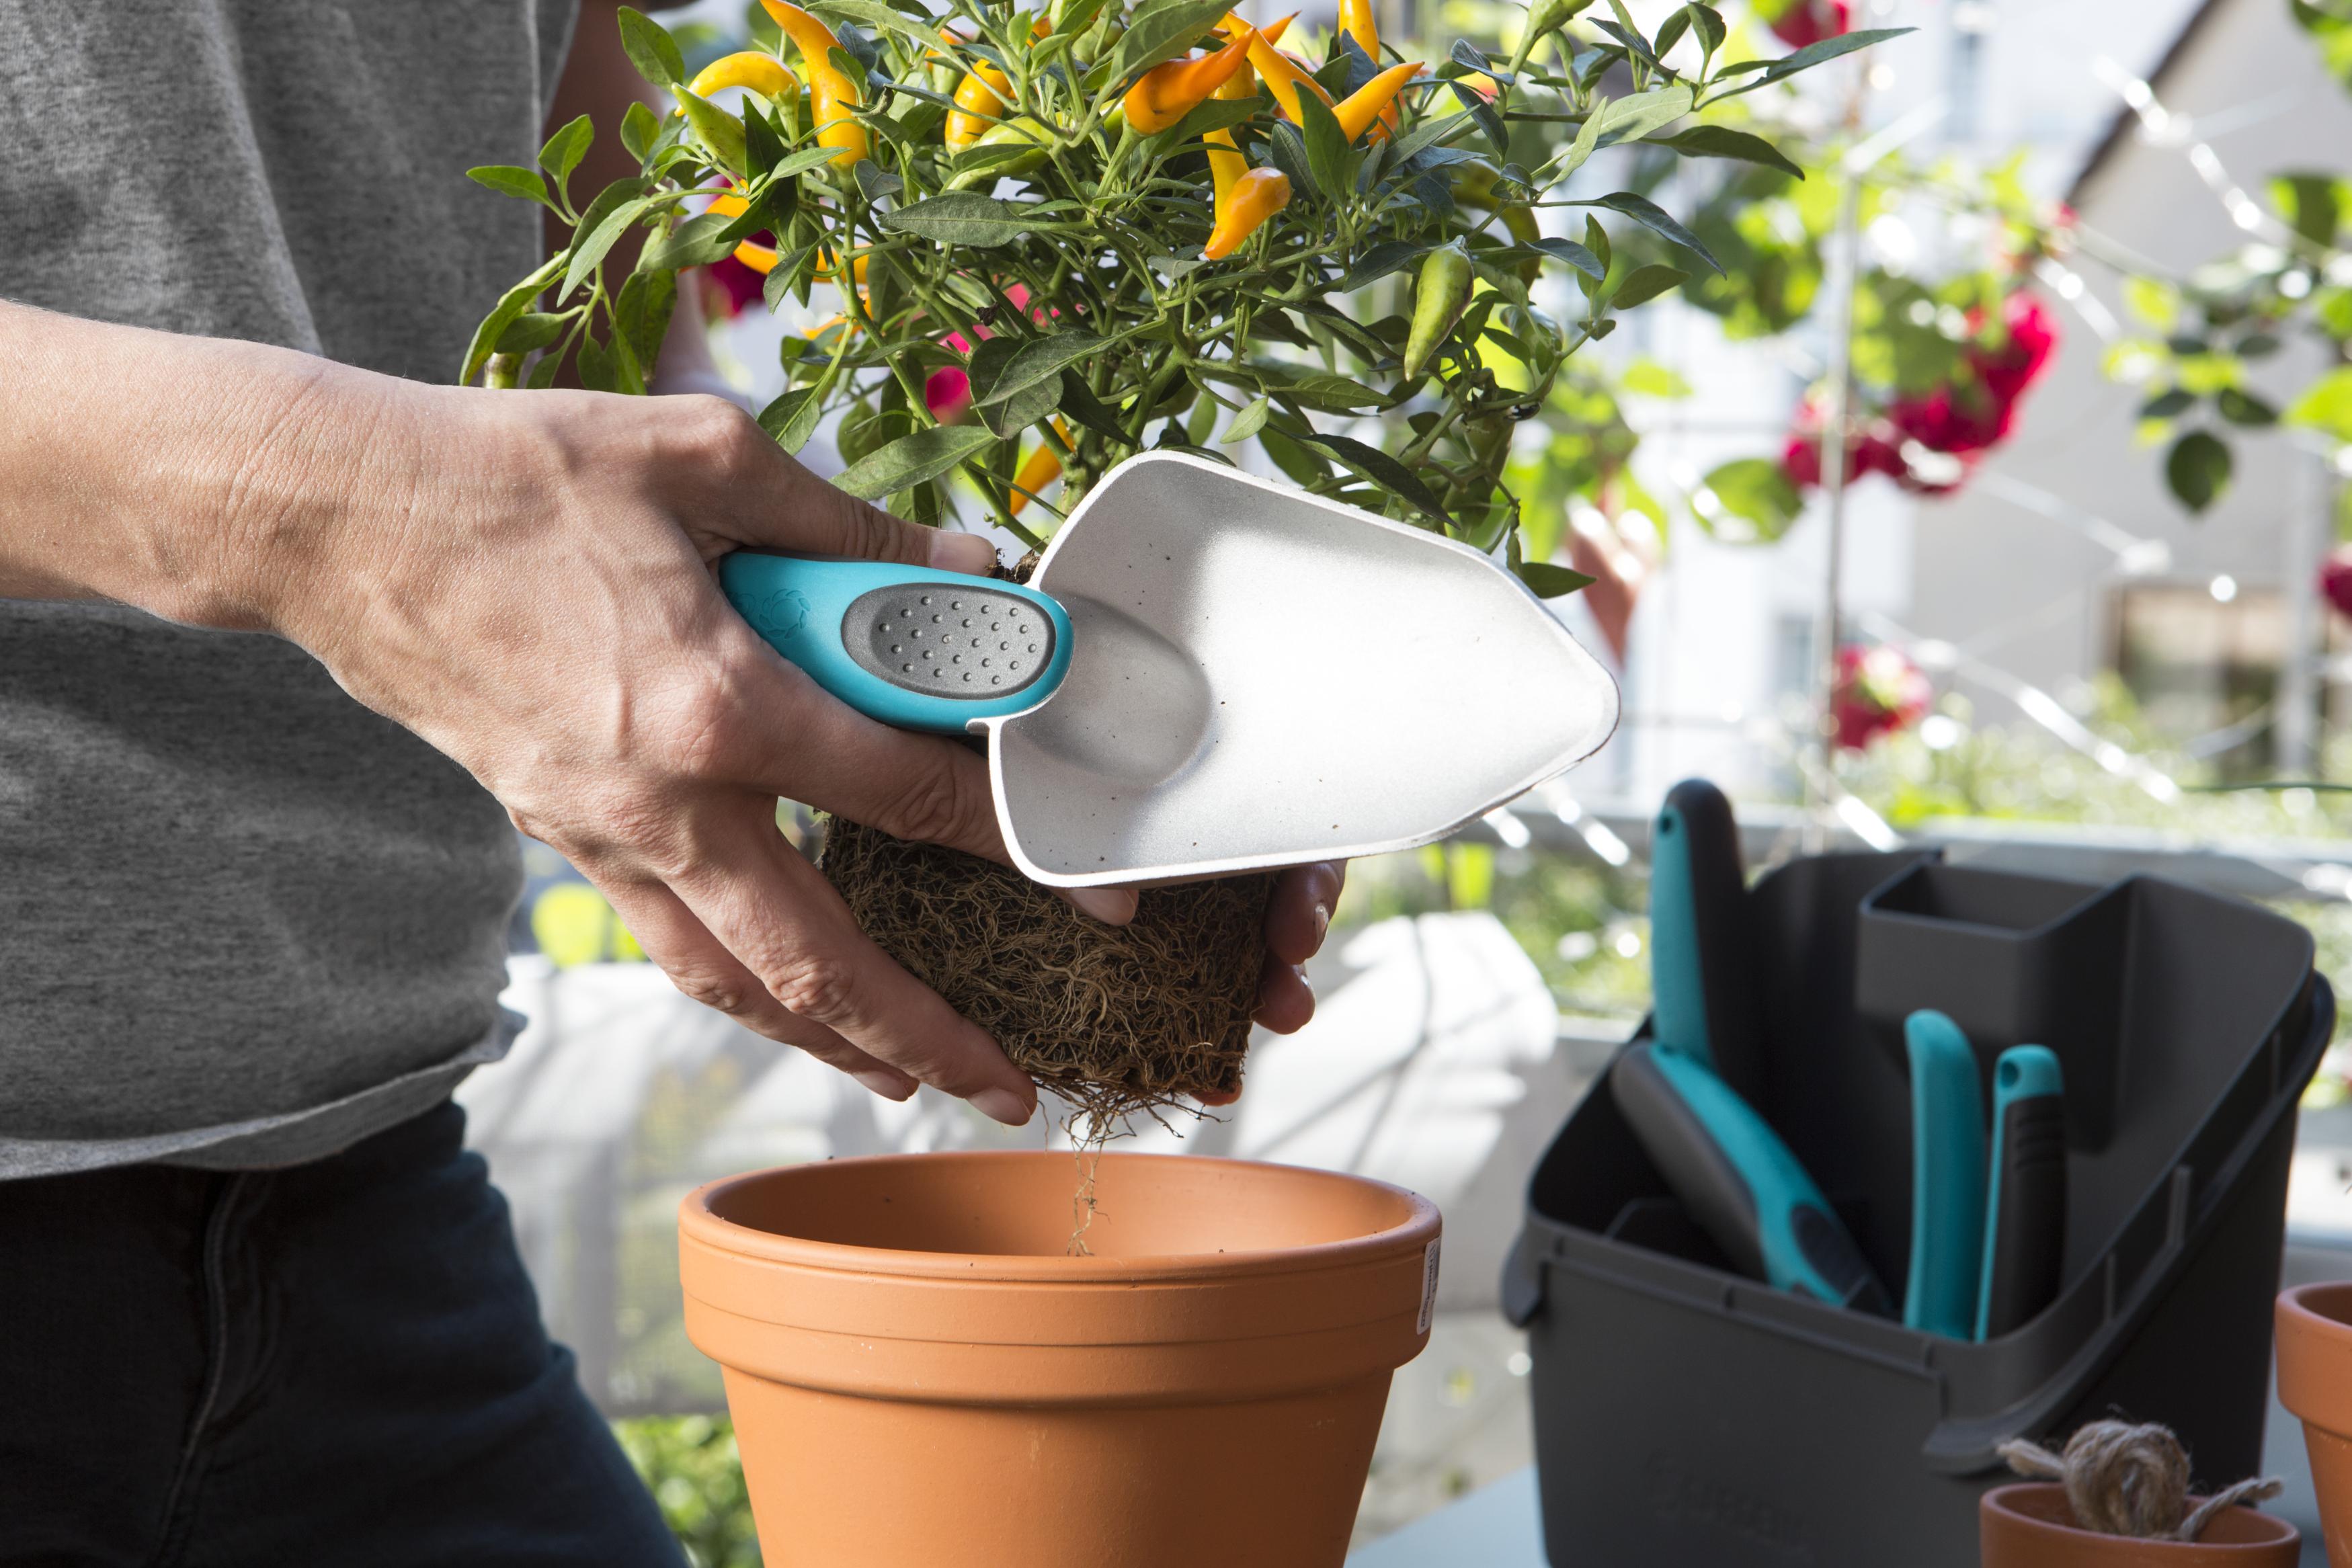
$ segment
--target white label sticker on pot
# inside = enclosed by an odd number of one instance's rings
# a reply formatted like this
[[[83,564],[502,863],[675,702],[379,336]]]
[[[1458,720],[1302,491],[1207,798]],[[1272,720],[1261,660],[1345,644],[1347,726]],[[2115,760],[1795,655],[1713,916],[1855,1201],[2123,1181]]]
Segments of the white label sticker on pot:
[[[1434,1239],[1427,1244],[1424,1252],[1423,1290],[1415,1333],[1426,1333],[1431,1326],[1438,1287],[1440,1262],[1440,1239]]]

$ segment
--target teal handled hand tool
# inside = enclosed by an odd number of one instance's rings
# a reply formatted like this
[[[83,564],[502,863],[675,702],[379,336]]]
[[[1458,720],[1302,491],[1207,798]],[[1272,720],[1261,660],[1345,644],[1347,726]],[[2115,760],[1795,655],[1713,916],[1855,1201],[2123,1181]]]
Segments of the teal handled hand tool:
[[[1892,1303],[1853,1239],[1793,1154],[1755,1111],[1715,1073],[1682,1051],[1639,1040],[1620,1053],[1610,1070],[1610,1086],[1619,1110],[1678,1200],[1738,1270],[1781,1289],[1870,1313],[1890,1315]]]
[[[1654,1038],[1712,1068],[1734,1090],[1751,1097],[1760,1089],[1761,1021],[1737,823],[1727,798],[1708,781],[1693,778],[1670,789],[1653,825],[1650,897]]]
[[[2000,1337],[2022,1325],[2056,1300],[2062,1281],[2067,1188],[2062,1069],[2057,1056],[2044,1046],[2026,1044],[2004,1051],[1994,1066],[1990,1193],[1987,1197],[1980,1286],[1974,1336],[1980,1340]]]
[[[894,727],[985,735],[996,817],[1013,864],[1034,880],[1058,888],[1178,881],[1401,850],[1435,841],[1583,758],[1614,729],[1618,695],[1608,675],[1513,573],[1462,543],[1186,455],[1159,452],[1130,457],[1096,485],[1059,527],[1026,587],[882,563],[739,552],[720,563],[720,587],[758,633],[839,700]]]
[[[1963,1340],[1976,1338],[1985,1242],[1987,1137],[1979,1069],[1969,1041],[1953,1020],[1940,1012],[1926,1009],[1911,1012],[1905,1024],[1913,1110],[1913,1167],[1911,1251],[1903,1320],[1909,1328]]]

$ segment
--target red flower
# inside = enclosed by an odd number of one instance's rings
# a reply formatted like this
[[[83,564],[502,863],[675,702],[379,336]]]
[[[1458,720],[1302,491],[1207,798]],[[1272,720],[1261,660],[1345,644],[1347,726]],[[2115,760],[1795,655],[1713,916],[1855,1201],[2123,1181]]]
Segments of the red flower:
[[[1900,649],[1882,644],[1869,647],[1849,645],[1839,649],[1832,707],[1839,747],[1859,751],[1881,736],[1910,727],[1927,713],[1934,693],[1927,677]]]
[[[2320,579],[2321,591],[2331,605],[2339,613],[2352,619],[2352,545],[2344,545],[2333,550],[2322,564]]]
[[[1996,398],[2013,403],[2045,370],[2059,340],[2055,322],[2035,295],[2021,288],[2005,297],[2002,308],[2008,341],[1998,350],[1970,349],[1967,358],[1983,386]]]
[[[1790,0],[1768,24],[1773,33],[1794,49],[1847,33],[1852,23],[1848,0]]]

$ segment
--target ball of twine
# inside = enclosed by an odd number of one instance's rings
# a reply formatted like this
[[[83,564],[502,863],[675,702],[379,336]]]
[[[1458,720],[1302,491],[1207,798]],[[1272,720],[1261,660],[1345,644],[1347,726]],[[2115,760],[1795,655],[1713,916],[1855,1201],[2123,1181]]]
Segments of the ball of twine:
[[[2189,1460],[2173,1432],[2161,1425],[2107,1420],[2088,1424],[2077,1430],[2059,1454],[2024,1438],[2005,1441],[1996,1450],[2018,1474],[2061,1481],[2078,1526],[2089,1531],[2132,1538],[2196,1542],[2210,1521],[2227,1507],[2277,1496],[2284,1483],[2276,1479],[2248,1479],[2223,1489],[2193,1509],[2189,1508]]]

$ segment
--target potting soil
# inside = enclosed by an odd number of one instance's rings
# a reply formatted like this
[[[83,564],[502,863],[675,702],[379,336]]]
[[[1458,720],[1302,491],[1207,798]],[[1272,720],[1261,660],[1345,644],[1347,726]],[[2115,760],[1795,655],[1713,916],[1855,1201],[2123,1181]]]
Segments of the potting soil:
[[[1071,1120],[1074,1140],[1098,1145],[1136,1114],[1238,1090],[1265,956],[1263,923],[1274,877],[1259,873],[1141,892],[1136,918],[1123,928],[1100,924],[1010,868],[941,846],[906,841],[868,827],[835,818],[827,823],[819,866],[868,936],[963,1016],[991,1033],[1015,1066],[1077,1109]]]

